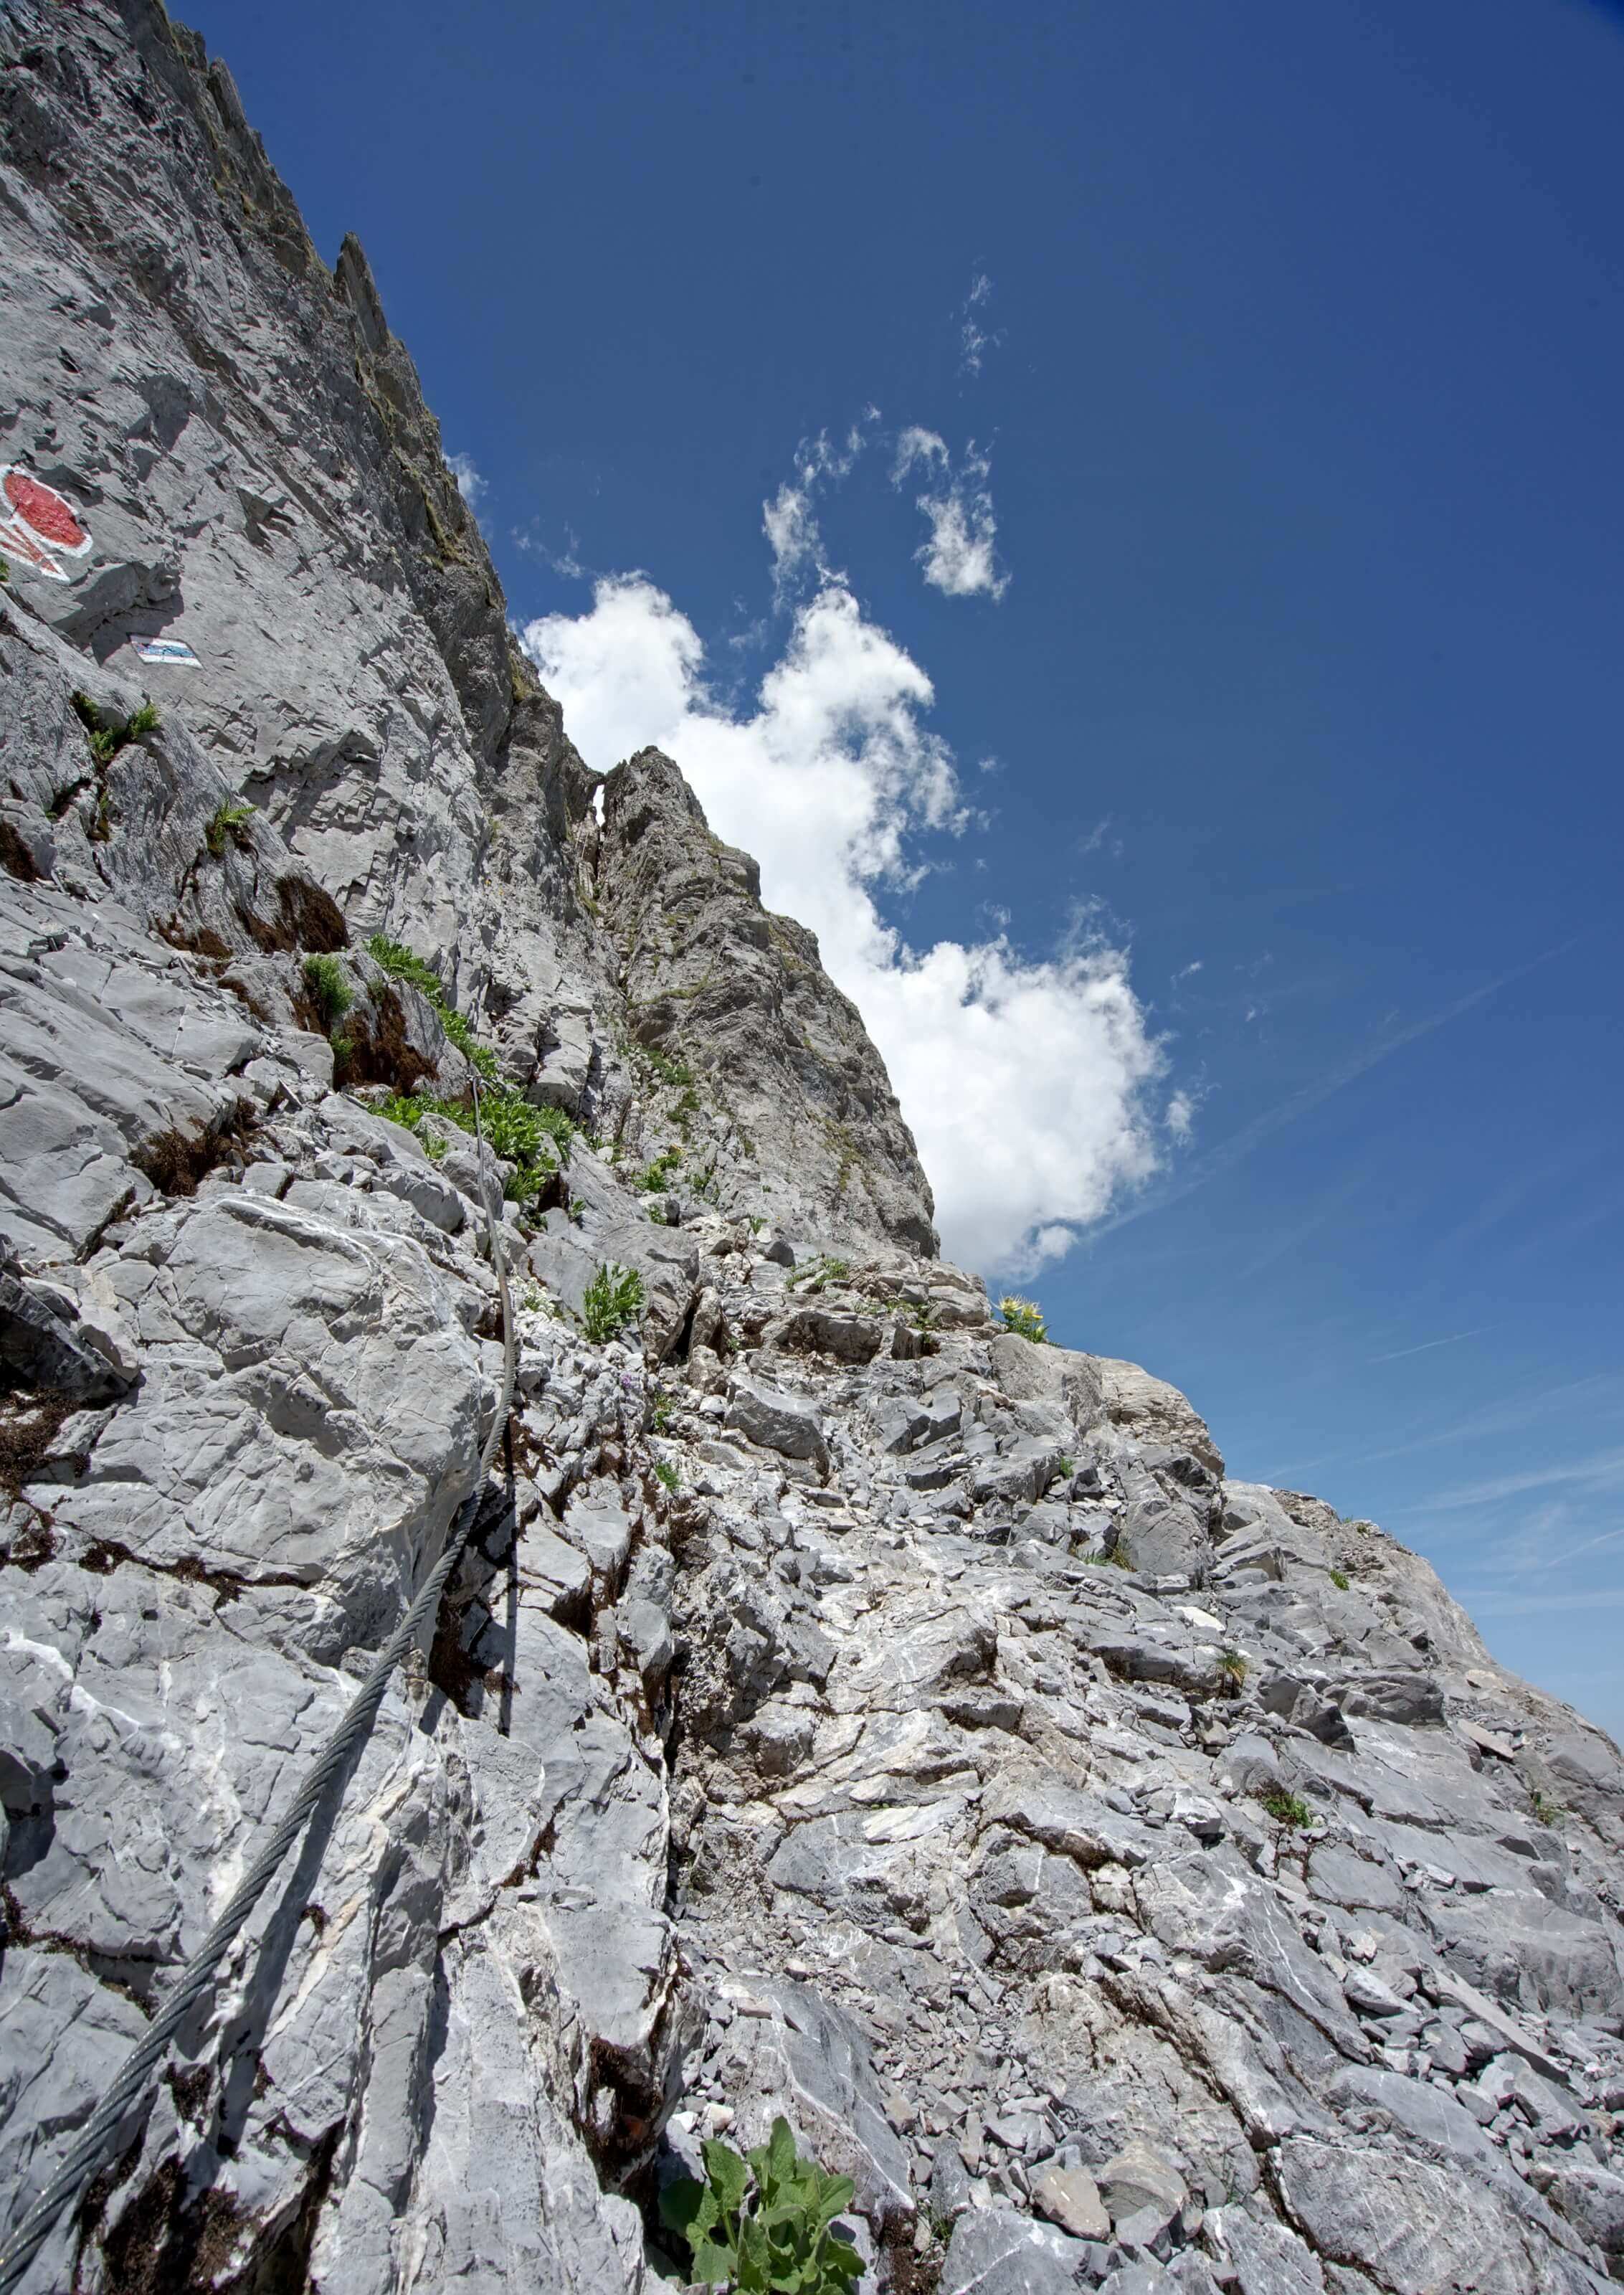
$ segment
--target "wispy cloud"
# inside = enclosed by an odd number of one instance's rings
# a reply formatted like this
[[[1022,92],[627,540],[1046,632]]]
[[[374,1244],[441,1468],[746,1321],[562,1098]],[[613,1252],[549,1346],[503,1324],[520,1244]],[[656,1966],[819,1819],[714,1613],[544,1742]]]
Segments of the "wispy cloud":
[[[1249,1283],[1269,1267],[1296,1253],[1317,1234],[1344,1217],[1351,1202],[1363,1189],[1365,1182],[1361,1175],[1347,1182],[1297,1225],[1277,1230],[1256,1254],[1236,1271],[1232,1280],[1237,1283]]]
[[[470,510],[476,512],[479,502],[488,491],[488,484],[468,453],[461,453],[446,457],[446,465],[452,473],[462,497]]]
[[[980,377],[986,352],[1002,342],[1002,333],[991,331],[983,324],[985,310],[993,290],[992,279],[983,273],[977,273],[959,313],[960,372],[973,378]]]
[[[1532,1595],[1505,1588],[1462,1589],[1456,1598],[1473,1616],[1498,1616],[1565,1613],[1578,1610],[1609,1609],[1624,1605],[1624,1584],[1612,1587]]]
[[[1615,1449],[1584,1458],[1484,1479],[1436,1493],[1424,1501],[1425,1512],[1442,1512],[1492,1505],[1517,1496],[1568,1484],[1624,1489],[1624,1449]]]
[[[772,500],[763,504],[763,527],[771,553],[774,599],[783,610],[803,589],[845,578],[827,560],[814,502],[821,491],[847,478],[865,447],[867,429],[879,420],[879,409],[870,404],[848,429],[843,441],[832,441],[827,430],[800,443],[795,456],[795,478],[783,482]]]
[[[1382,1463],[1460,1442],[1499,1436],[1516,1429],[1540,1423],[1553,1416],[1552,1406],[1566,1405],[1583,1395],[1589,1411],[1614,1412],[1624,1399],[1624,1371],[1604,1371],[1529,1393],[1521,1390],[1506,1394],[1461,1417],[1428,1427],[1394,1444],[1327,1454],[1292,1463],[1280,1471],[1288,1477],[1316,1474],[1356,1459],[1365,1465]]]
[[[526,530],[514,529],[511,535],[514,544],[522,551],[541,560],[554,572],[567,579],[577,580],[588,578],[592,570],[580,559],[580,536],[571,528],[566,527],[564,548],[559,551],[545,542],[533,526]]]
[[[1010,577],[1000,567],[996,550],[996,520],[990,486],[991,461],[970,441],[957,471],[946,443],[938,433],[911,425],[899,437],[892,483],[900,488],[917,468],[925,471],[926,484],[915,502],[930,526],[929,536],[916,553],[926,583],[951,596],[988,595],[1001,600]]]
[[[1258,1116],[1189,1167],[1179,1182],[1123,1210],[1091,1230],[1098,1238],[1171,1205],[1239,1164],[1269,1136],[1304,1114],[1310,1112],[1398,1051],[1436,1032],[1572,945],[1570,940],[1503,974],[1438,1010],[1385,1035]]]
[[[1468,1330],[1382,1354],[1367,1360],[1374,1365],[1388,1363],[1473,1338],[1497,1327],[1491,1326],[1480,1326]]]

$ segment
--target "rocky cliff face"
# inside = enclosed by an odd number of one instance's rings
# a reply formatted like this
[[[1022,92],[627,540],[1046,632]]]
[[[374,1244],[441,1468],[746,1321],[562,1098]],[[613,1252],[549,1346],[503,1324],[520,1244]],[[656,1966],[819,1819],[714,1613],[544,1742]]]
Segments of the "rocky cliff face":
[[[779,2109],[827,2167],[851,2173],[869,2288],[1012,2295],[1594,2291],[1624,2274],[1624,1768],[1603,1736],[1497,1666],[1423,1562],[1310,1497],[1236,1483],[1190,1403],[1140,1369],[1000,1332],[979,1282],[937,1261],[928,1190],[877,1057],[799,927],[763,911],[751,862],[714,840],[673,764],[647,751],[597,785],[509,641],[500,591],[356,247],[324,269],[218,67],[155,5],[13,4],[0,20],[0,461],[10,582],[0,592],[0,1624],[4,1940],[0,1972],[0,2215],[14,2224],[168,1992],[473,1492],[477,1533],[438,1621],[102,2172],[32,2266],[29,2289],[627,2290],[682,2268],[657,2230],[656,2191],[712,2132],[755,2142]],[[498,1376],[496,1286],[478,1229],[470,1060],[482,1066],[520,1304],[518,1391],[500,1478],[476,1488]],[[642,1305],[616,1339],[589,1336],[588,1289],[609,1262],[639,1275]],[[131,649],[161,634],[199,657],[173,669]]]

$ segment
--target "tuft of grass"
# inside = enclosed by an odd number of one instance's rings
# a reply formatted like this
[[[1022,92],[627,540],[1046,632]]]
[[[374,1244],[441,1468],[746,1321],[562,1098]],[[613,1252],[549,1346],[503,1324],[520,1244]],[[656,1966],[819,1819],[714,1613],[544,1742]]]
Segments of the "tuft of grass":
[[[1233,1647],[1227,1647],[1220,1652],[1217,1663],[1217,1669],[1220,1675],[1237,1688],[1245,1683],[1249,1670],[1247,1660],[1242,1652]]]
[[[643,1280],[639,1272],[612,1261],[600,1263],[583,1294],[582,1320],[588,1341],[603,1345],[640,1318],[645,1297]]]
[[[673,1173],[680,1169],[683,1161],[682,1149],[674,1144],[662,1150],[634,1179],[634,1185],[644,1193],[664,1192],[670,1186]]]
[[[470,1022],[446,1000],[445,985],[437,971],[406,945],[380,932],[368,938],[368,951],[388,974],[420,992],[435,1009],[448,1040],[467,1057],[486,1082],[494,1085],[501,1082],[495,1052],[477,1041]]]
[[[1565,1817],[1566,1811],[1563,1806],[1552,1800],[1539,1789],[1530,1788],[1530,1802],[1537,1819],[1544,1825],[1557,1825]]]
[[[1277,1786],[1259,1795],[1261,1806],[1271,1817],[1284,1827],[1297,1829],[1305,1828],[1313,1822],[1312,1812],[1302,1797]]]
[[[618,1049],[630,1064],[663,1084],[685,1090],[693,1086],[695,1080],[693,1070],[686,1061],[670,1055],[657,1047],[648,1046],[623,1033],[617,1040]]]
[[[1351,1583],[1350,1578],[1346,1572],[1338,1568],[1333,1568],[1329,1573],[1333,1585],[1340,1590],[1348,1590]]]
[[[249,849],[251,842],[246,826],[255,814],[256,807],[245,801],[223,798],[205,828],[205,842],[208,852],[216,859],[223,858],[228,839],[241,849]]]
[[[367,943],[368,953],[391,976],[416,988],[438,1008],[444,998],[444,988],[438,974],[423,960],[417,956],[408,946],[379,932],[371,935]]]
[[[1071,1457],[1063,1454],[1057,1461],[1057,1471],[1058,1478],[1068,1481],[1072,1478],[1076,1470],[1074,1460]]]
[[[660,1461],[656,1464],[654,1470],[657,1478],[668,1491],[674,1494],[679,1487],[679,1476],[675,1466],[668,1461]]]
[[[477,1041],[468,1018],[448,1002],[439,974],[406,945],[379,932],[369,937],[368,951],[387,973],[420,991],[434,1008],[448,1040],[467,1057],[482,1081],[480,1123],[485,1139],[499,1158],[517,1167],[504,1182],[504,1197],[521,1205],[534,1204],[547,1182],[567,1161],[579,1127],[563,1108],[535,1106],[502,1080],[494,1050]],[[403,1104],[398,1098],[383,1111],[415,1130],[424,1112],[443,1115],[471,1135],[477,1130],[472,1102],[419,1096]]]
[[[673,1406],[673,1398],[662,1388],[650,1389],[649,1396],[649,1423],[650,1430],[657,1434],[663,1434],[668,1426]]]
[[[305,957],[302,976],[311,1004],[324,1028],[330,1034],[350,1009],[354,1001],[352,991],[337,958],[330,954],[314,954]]]
[[[1036,1303],[1016,1295],[1007,1295],[999,1301],[999,1312],[1006,1328],[1034,1344],[1047,1344],[1049,1337],[1045,1318]]]
[[[126,722],[123,733],[124,742],[141,743],[161,727],[161,717],[155,705],[149,698],[143,703]]]

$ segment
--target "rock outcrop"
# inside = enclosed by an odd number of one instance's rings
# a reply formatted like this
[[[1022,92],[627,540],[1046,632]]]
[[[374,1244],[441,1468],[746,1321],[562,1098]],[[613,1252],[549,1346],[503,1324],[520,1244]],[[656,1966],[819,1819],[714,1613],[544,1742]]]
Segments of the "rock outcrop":
[[[1423,1561],[1310,1496],[1236,1482],[1190,1402],[1140,1368],[1003,1332],[979,1281],[937,1259],[929,1191],[877,1053],[801,927],[763,911],[752,862],[714,840],[674,764],[646,750],[599,783],[510,642],[500,590],[357,247],[324,268],[218,65],[151,0],[14,1],[0,20],[1,461],[74,506],[94,545],[55,571],[19,556],[0,594],[0,2221],[12,2226],[47,2180],[281,1812],[471,1495],[477,1529],[437,1622],[104,2168],[31,2266],[29,2290],[627,2291],[684,2271],[657,2195],[713,2133],[754,2144],[780,2111],[828,2169],[850,2175],[869,2290],[1262,2295],[1581,2295],[1624,2276],[1624,1765],[1601,1732],[1499,1669]],[[518,1391],[499,1476],[477,1483],[499,1380],[499,1314],[479,1210],[497,1188],[519,1304]],[[149,665],[131,639],[184,641],[196,666]],[[477,1068],[491,1145],[467,1136]]]

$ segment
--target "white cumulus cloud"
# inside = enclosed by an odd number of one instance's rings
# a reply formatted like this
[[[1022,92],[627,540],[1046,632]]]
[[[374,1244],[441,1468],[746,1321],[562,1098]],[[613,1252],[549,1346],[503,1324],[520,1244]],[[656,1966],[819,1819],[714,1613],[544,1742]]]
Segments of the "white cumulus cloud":
[[[815,930],[828,972],[857,1004],[884,1057],[936,1193],[939,1221],[949,1255],[983,1270],[1022,1273],[1065,1253],[1083,1226],[1156,1169],[1155,1090],[1164,1060],[1130,984],[1126,956],[1102,938],[1076,938],[1047,960],[1024,957],[1005,935],[915,949],[880,915],[877,895],[917,876],[923,833],[962,833],[968,820],[951,751],[924,722],[934,698],[930,678],[885,631],[868,620],[845,581],[828,576],[796,609],[784,649],[746,709],[725,707],[707,684],[704,648],[690,621],[644,575],[598,580],[589,612],[535,619],[520,633],[584,757],[601,770],[651,743],[679,762],[719,834],[760,859],[764,900]]]
[[[986,594],[1000,600],[1008,585],[1008,576],[1000,565],[996,551],[996,521],[990,486],[991,461],[970,443],[957,471],[945,441],[935,432],[913,425],[900,433],[892,482],[900,487],[918,468],[925,472],[924,491],[915,498],[930,527],[928,537],[915,554],[927,583],[952,597]]]

